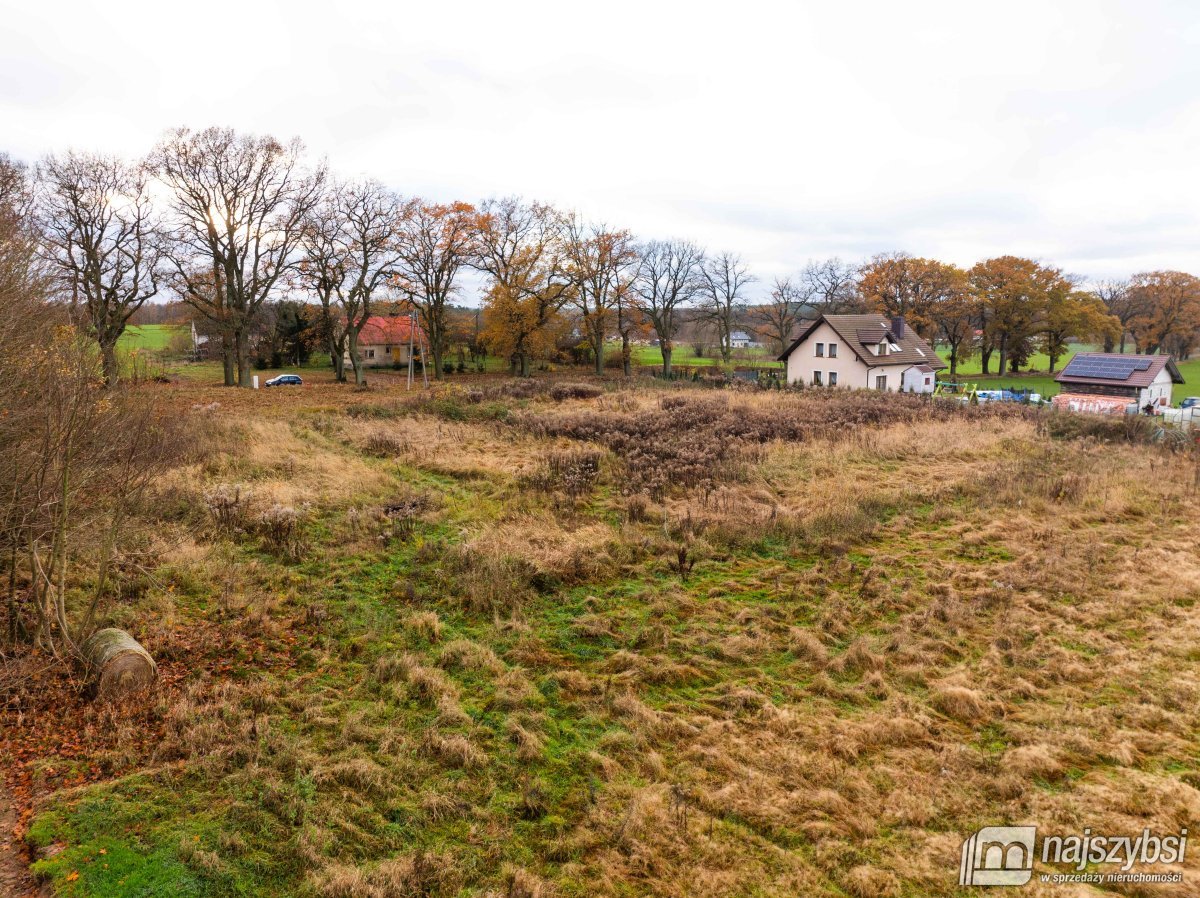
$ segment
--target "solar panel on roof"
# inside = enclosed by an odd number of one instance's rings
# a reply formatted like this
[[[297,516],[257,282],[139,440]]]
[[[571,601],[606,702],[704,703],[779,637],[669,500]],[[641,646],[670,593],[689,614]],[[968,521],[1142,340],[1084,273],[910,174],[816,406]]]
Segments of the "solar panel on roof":
[[[1144,371],[1150,367],[1152,360],[1144,358],[1100,357],[1092,356],[1077,356],[1064,368],[1064,374],[1079,377],[1093,377],[1112,380],[1126,380],[1136,371]]]

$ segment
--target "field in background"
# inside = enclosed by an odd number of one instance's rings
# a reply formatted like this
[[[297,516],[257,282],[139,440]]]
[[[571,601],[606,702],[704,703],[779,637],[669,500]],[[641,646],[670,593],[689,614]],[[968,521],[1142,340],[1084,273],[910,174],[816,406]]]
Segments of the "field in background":
[[[706,350],[703,356],[697,356],[692,345],[681,343],[674,348],[672,355],[673,365],[687,366],[714,365],[723,364],[719,352],[715,349]],[[734,349],[733,354],[733,365],[782,368],[781,363],[777,362],[774,354],[766,349]],[[662,366],[662,353],[660,348],[655,346],[633,346],[630,351],[635,365]],[[608,351],[619,357],[620,351],[619,345],[611,346]]]
[[[41,795],[28,837],[49,856],[37,866],[67,896],[165,894],[340,898],[633,895],[893,898],[974,894],[956,887],[961,839],[983,825],[1032,820],[1056,832],[1174,832],[1200,816],[1195,733],[1200,725],[1200,548],[1196,459],[1132,440],[1144,422],[1062,418],[1010,406],[975,408],[867,393],[746,394],[648,382],[603,388],[551,378],[519,382],[479,379],[413,396],[381,377],[367,393],[327,383],[252,393],[189,383],[146,387],[196,418],[197,460],[162,482],[139,568],[111,621],[131,629],[159,659],[163,687],[133,708],[97,709],[61,690],[28,707],[0,753],[22,761],[7,772]],[[77,738],[29,753],[43,717],[67,716]],[[1200,864],[1189,855],[1184,885],[1138,894],[1194,895]]]
[[[117,344],[121,350],[130,351],[139,349],[155,352],[163,352],[169,349],[173,340],[178,341],[185,338],[190,344],[190,328],[185,326],[169,325],[128,325]]]

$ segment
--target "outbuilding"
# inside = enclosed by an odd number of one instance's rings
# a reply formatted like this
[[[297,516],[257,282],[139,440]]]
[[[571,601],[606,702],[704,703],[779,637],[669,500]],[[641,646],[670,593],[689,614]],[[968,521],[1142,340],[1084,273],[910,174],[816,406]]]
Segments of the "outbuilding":
[[[1172,385],[1185,383],[1172,357],[1168,355],[1141,355],[1093,352],[1084,352],[1076,354],[1055,379],[1061,386],[1061,391],[1053,400],[1053,406],[1073,410],[1107,413],[1169,407],[1172,403]]]

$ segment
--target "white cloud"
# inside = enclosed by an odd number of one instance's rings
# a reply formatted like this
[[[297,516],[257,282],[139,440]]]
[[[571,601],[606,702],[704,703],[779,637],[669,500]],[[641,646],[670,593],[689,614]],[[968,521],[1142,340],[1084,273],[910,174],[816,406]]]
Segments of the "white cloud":
[[[896,248],[966,264],[1007,251],[1035,256],[1092,277],[1116,276],[1152,266],[1200,270],[1200,185],[1194,159],[1200,128],[1200,9],[1187,2],[909,2],[691,4],[625,0],[589,5],[544,2],[417,4],[351,1],[328,4],[216,0],[202,5],[70,2],[21,5],[7,11],[0,67],[0,148],[26,159],[71,145],[140,154],[169,126],[220,124],[302,138],[341,171],[375,175],[403,191],[445,199],[516,193],[549,200],[648,236],[687,236],[715,249],[739,250],[766,282],[814,257],[835,253],[852,259]]]

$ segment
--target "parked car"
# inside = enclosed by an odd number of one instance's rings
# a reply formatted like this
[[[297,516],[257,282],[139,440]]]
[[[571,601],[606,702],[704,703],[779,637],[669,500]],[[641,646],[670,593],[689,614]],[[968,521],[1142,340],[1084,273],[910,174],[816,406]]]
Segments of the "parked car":
[[[1182,400],[1180,404],[1180,409],[1185,409],[1194,408],[1200,406],[1200,397],[1188,397]]]
[[[265,382],[265,387],[293,385],[299,386],[303,384],[302,378],[294,374],[283,374],[270,379]]]

